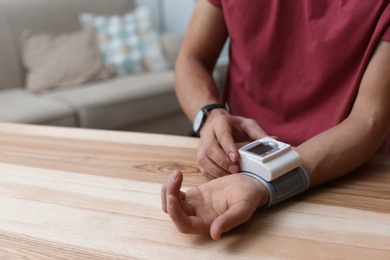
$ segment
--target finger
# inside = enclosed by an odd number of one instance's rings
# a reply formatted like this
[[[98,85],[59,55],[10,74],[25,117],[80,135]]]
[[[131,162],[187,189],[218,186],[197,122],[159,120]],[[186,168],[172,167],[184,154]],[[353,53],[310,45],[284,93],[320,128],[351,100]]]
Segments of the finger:
[[[198,162],[199,166],[201,169],[202,174],[210,180],[224,176],[229,173],[229,172],[224,169],[214,162],[209,156],[204,154],[205,155],[202,155],[198,156]],[[199,150],[198,153],[200,152]]]
[[[191,205],[186,202],[186,193],[181,191],[180,194],[180,200],[178,200],[181,207],[184,212],[187,216],[192,216],[196,213],[194,209]]]
[[[161,196],[162,210],[167,213],[167,203],[166,199],[168,195],[171,195],[176,197],[178,201],[181,201],[183,194],[180,190],[183,178],[183,177],[182,173],[178,170],[174,170],[169,176],[163,185],[161,191]]]
[[[232,163],[237,163],[239,159],[239,155],[236,143],[242,141],[248,141],[249,138],[256,139],[260,139],[268,134],[259,126],[255,120],[250,119],[241,117],[234,116],[226,117],[222,117],[218,125],[215,130],[218,141],[224,152]],[[238,165],[231,165],[229,170],[231,173],[235,173],[239,171]]]
[[[219,177],[216,177],[203,170],[201,170],[202,175],[208,179],[209,181],[214,179],[219,178]],[[226,176],[231,174],[227,172],[224,173],[222,173],[222,176],[219,176],[221,177]]]
[[[201,135],[201,139],[199,143],[198,152],[198,161],[201,167],[205,169],[209,174],[215,177],[220,177],[228,173],[236,173],[239,171],[239,167],[237,161],[233,161],[228,157],[229,153],[226,153],[221,145],[220,140],[220,136],[224,135],[230,138],[230,142],[232,149],[231,157],[235,160],[234,149],[236,149],[234,145],[234,141],[231,135],[231,125],[229,124],[231,116],[220,116],[213,120],[212,127],[209,127],[207,132],[205,132]]]
[[[222,147],[232,162],[239,162],[239,154],[238,149],[237,142],[248,141],[248,139],[257,140],[269,135],[258,125],[258,123],[254,120],[241,117],[231,117],[232,123],[233,127],[229,127],[229,129],[233,129],[233,132],[229,130],[230,131],[222,131],[219,135],[219,141]],[[239,172],[239,168],[234,172],[230,171],[233,173]]]
[[[211,180],[215,179],[215,177],[211,175],[202,168],[200,167],[199,166],[201,174],[209,180]]]
[[[218,143],[222,150],[221,155],[223,151],[223,156],[219,157],[219,161],[215,161],[224,168],[231,173],[235,173],[239,171],[238,163],[238,158],[237,154],[238,154],[237,148],[235,144],[236,140],[234,139],[233,130],[236,126],[234,126],[236,117],[232,116],[224,116],[219,118],[215,128],[215,135]]]
[[[237,204],[228,209],[225,213],[216,218],[211,225],[210,230],[210,234],[213,239],[217,240],[221,237],[222,233],[226,232],[239,225],[249,220],[253,212],[253,211],[242,203],[241,204]]]
[[[186,202],[185,204],[185,193],[183,192],[181,192],[181,198],[180,200],[182,205],[183,211],[185,211],[187,215],[194,215],[195,213],[194,209],[191,206],[190,208]],[[167,204],[166,199],[167,195],[166,192],[166,188],[165,183],[162,187],[161,192],[161,199],[162,209],[166,214],[167,212]]]
[[[166,213],[167,213],[166,200],[166,191],[165,182],[162,186],[161,191],[161,200],[162,210]]]
[[[195,216],[196,212],[194,208],[191,205],[184,201],[182,201],[181,206],[182,211],[188,216]]]
[[[167,198],[167,209],[168,213],[175,225],[178,230],[183,233],[192,234],[206,233],[209,232],[209,226],[205,223],[197,216],[188,216],[182,209],[179,202],[176,197],[169,195]]]
[[[237,163],[231,161],[227,156],[225,152],[220,145],[215,136],[214,139],[207,139],[211,141],[203,140],[198,149],[198,153],[197,154],[199,166],[215,178],[223,176],[227,173],[236,173],[239,171],[239,167]]]

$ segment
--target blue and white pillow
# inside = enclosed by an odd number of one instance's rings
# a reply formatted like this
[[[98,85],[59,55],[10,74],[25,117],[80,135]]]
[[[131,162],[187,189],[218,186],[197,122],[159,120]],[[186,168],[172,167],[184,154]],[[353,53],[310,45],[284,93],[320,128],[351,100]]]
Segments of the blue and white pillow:
[[[87,13],[80,14],[79,20],[84,28],[94,27],[96,31],[99,39],[100,48],[104,63],[108,66],[114,68],[119,75],[123,75],[145,71],[151,71],[164,69],[169,66],[163,54],[158,34],[154,27],[151,15],[148,8],[140,6],[133,11],[121,16],[117,15],[111,16],[104,16]]]

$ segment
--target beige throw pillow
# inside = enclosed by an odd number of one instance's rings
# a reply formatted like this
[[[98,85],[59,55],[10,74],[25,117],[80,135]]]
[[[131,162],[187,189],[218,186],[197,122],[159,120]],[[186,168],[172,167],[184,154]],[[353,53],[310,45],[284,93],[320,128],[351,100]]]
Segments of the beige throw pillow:
[[[106,79],[113,76],[104,65],[100,52],[95,31],[91,29],[87,30],[70,33],[57,34],[41,32],[24,31],[22,35],[22,60],[27,70],[26,86],[29,91],[34,92],[39,92],[61,86],[65,86],[79,84],[91,81]]]

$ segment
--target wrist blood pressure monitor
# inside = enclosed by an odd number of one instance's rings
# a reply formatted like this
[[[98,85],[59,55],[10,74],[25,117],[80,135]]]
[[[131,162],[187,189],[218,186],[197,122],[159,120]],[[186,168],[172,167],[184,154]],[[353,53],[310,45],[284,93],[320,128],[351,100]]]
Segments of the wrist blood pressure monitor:
[[[263,183],[269,193],[269,201],[268,206],[270,206],[300,193],[309,187],[309,177],[305,170],[301,165],[301,159],[299,154],[288,144],[281,142],[269,137],[265,137],[248,144],[239,149],[240,159],[239,163],[241,169],[241,173],[252,177]]]
[[[253,142],[239,149],[241,170],[254,173],[258,175],[266,181],[271,181],[296,168],[301,164],[301,160],[299,154],[293,150],[289,144],[277,141],[272,138],[266,137]]]

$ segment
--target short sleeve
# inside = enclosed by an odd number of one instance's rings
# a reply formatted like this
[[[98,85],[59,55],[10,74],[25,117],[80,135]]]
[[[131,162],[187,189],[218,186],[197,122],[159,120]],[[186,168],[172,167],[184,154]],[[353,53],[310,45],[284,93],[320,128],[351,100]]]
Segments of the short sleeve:
[[[388,26],[386,30],[384,32],[381,38],[382,40],[389,41],[390,43],[390,26]]]
[[[381,38],[381,40],[390,41],[390,4],[387,4],[387,5],[380,18],[381,23],[382,21],[383,27],[383,32]]]
[[[217,7],[222,8],[222,0],[209,0],[209,2]]]

